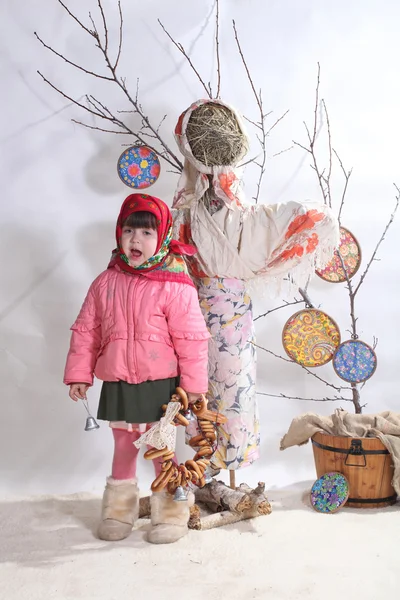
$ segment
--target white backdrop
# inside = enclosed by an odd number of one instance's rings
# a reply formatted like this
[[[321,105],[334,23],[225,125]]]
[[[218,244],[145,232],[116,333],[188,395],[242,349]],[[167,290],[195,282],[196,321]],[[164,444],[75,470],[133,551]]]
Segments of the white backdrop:
[[[90,131],[72,123],[69,119],[86,117],[42,82],[36,72],[37,68],[75,99],[92,92],[115,109],[129,108],[113,84],[90,79],[50,54],[33,37],[35,29],[50,44],[73,60],[105,72],[105,66],[88,36],[65,13],[56,0],[3,0],[0,7],[1,95],[1,302],[0,306],[1,464],[0,492],[4,495],[100,490],[109,471],[112,448],[111,435],[105,423],[98,432],[84,433],[85,409],[70,402],[62,378],[71,326],[91,281],[106,266],[113,244],[114,224],[120,204],[128,191],[116,175],[116,160],[121,152],[121,137]],[[256,107],[235,47],[231,22],[234,17],[256,87],[262,87],[266,110],[273,110],[272,120],[290,108],[290,112],[268,141],[270,157],[291,145],[293,139],[305,143],[303,120],[312,120],[317,60],[321,63],[321,92],[329,108],[334,145],[347,168],[354,168],[342,221],[361,241],[365,265],[394,207],[393,180],[400,184],[398,155],[400,88],[398,73],[398,29],[400,6],[397,0],[335,0],[221,0],[222,97],[251,119],[257,119]],[[120,71],[133,91],[139,76],[141,102],[154,123],[167,112],[163,132],[175,149],[171,132],[181,111],[202,94],[202,88],[181,56],[168,41],[157,22],[159,17],[177,40],[185,45],[206,80],[213,79],[215,70],[213,1],[209,0],[124,0],[125,38]],[[400,214],[378,256],[358,296],[359,335],[370,344],[378,336],[378,371],[361,393],[369,412],[398,408],[398,374],[399,338],[396,323],[399,291],[398,240],[400,233]],[[315,476],[310,446],[279,452],[279,441],[294,416],[311,409],[326,414],[339,405],[260,397],[263,457],[253,466],[238,474],[238,481],[266,480],[268,487],[289,485]],[[261,200],[271,202],[321,197],[304,151],[294,149],[269,160]],[[259,353],[258,391],[316,398],[331,393],[300,368]],[[342,286],[333,286],[319,280],[311,284],[310,296],[339,323],[344,338],[349,324],[348,296]],[[257,321],[258,342],[281,354],[281,328],[296,306]],[[170,202],[177,179],[165,168],[151,192]],[[69,0],[68,6],[87,22],[88,10],[99,20],[96,0]],[[116,0],[103,0],[115,40],[118,25]],[[249,198],[254,194],[256,170],[249,168],[245,175],[245,190]],[[270,301],[255,298],[255,316],[275,305]],[[150,483],[149,464],[139,467],[144,487]],[[91,408],[96,411],[99,383],[90,392]],[[339,384],[329,365],[317,371]],[[339,171],[334,183],[337,206],[341,182]],[[259,151],[254,139],[250,157]]]

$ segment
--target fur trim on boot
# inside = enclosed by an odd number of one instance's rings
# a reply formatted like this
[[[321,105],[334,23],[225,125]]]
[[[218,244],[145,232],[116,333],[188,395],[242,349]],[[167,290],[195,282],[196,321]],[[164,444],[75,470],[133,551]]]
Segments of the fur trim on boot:
[[[139,492],[136,479],[122,480],[116,480],[108,476],[106,486],[103,497],[101,520],[98,530],[98,537],[103,540],[110,541],[116,541],[124,539],[130,535],[134,522],[138,519],[139,507]]]
[[[150,543],[159,544],[173,543],[188,533],[188,524],[190,513],[190,508],[194,503],[194,496],[192,492],[189,492],[187,501],[180,502],[173,500],[173,497],[165,492],[152,493],[151,500],[151,521],[152,527],[148,534],[148,540]]]

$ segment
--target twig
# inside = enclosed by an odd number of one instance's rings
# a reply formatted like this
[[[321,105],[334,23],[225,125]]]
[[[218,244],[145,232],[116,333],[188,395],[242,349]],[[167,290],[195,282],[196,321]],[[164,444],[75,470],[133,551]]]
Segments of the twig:
[[[87,111],[95,116],[102,118],[106,118],[108,120],[113,120],[110,118],[106,117],[102,114],[93,110],[82,104],[78,101],[69,96],[65,93],[63,92],[53,84],[39,71],[37,71],[37,72],[47,84],[65,98],[69,100],[74,104],[83,109]]]
[[[306,371],[310,375],[314,377],[328,386],[340,392],[344,389],[352,389],[347,386],[336,386],[328,382],[306,367],[288,358],[286,358],[277,354],[272,351],[265,348],[254,343],[253,344],[255,347],[264,351],[270,354],[275,357],[285,361],[286,362],[297,365]]]
[[[268,137],[271,132],[276,126],[278,123],[282,121],[285,116],[289,113],[289,109],[287,109],[284,114],[279,117],[267,131],[266,133],[266,137]],[[272,113],[270,112],[265,115],[265,118],[270,114]]]
[[[113,81],[113,78],[96,73],[78,65],[68,59],[48,45],[42,40],[36,32],[33,32],[35,36],[42,45],[47,49],[63,60],[68,64],[82,71],[87,74],[91,75],[97,78],[102,79],[109,81]]]
[[[118,51],[116,59],[114,66],[114,70],[116,70],[118,65],[122,50],[123,36],[123,17],[121,5],[120,0],[118,0],[118,5],[120,20],[119,42]]]
[[[298,300],[294,299],[296,300],[292,302],[286,302],[285,300],[285,304],[282,305],[269,310],[263,314],[260,315],[253,319],[254,322],[261,318],[265,317],[265,316],[278,310],[292,305],[301,304],[305,301],[303,300]]]
[[[325,177],[325,182],[327,186],[327,194],[329,207],[332,208],[332,202],[330,184],[330,179],[332,171],[332,151],[331,134],[329,117],[326,105],[324,99],[322,99],[322,103],[325,113],[326,120],[327,126],[328,137],[329,157],[329,165],[328,174],[326,178]]]
[[[172,43],[174,44],[187,60],[192,69],[195,73],[201,83],[207,94],[210,99],[212,99],[212,94],[211,89],[207,88],[207,87],[196,68],[195,68],[193,63],[181,44],[176,42],[170,34],[166,29],[159,18],[158,22]]]
[[[131,135],[131,133],[129,132],[121,131],[109,130],[94,126],[92,126],[82,122],[75,119],[71,119],[71,121],[86,128],[87,128],[100,131],[107,133],[111,133],[119,135]]]
[[[340,158],[337,152],[333,148],[333,151],[337,158],[345,178],[345,183],[342,194],[341,202],[338,214],[338,216],[339,226],[341,223],[341,215],[344,204],[345,198],[350,177],[352,173],[352,169],[350,169],[347,173]]]
[[[314,120],[313,135],[311,139],[311,137],[306,123],[304,123],[308,136],[310,147],[310,153],[311,153],[314,165],[313,166],[318,178],[319,183],[323,198],[326,205],[327,203],[327,195],[324,189],[323,184],[323,174],[319,170],[317,163],[317,160],[315,152],[315,147],[317,136],[317,125],[318,113],[319,97],[320,75],[320,65],[318,62],[317,83],[315,97]]]
[[[71,17],[88,33],[92,36],[94,37],[92,32],[80,21],[79,20],[68,8],[61,0],[57,0],[58,2],[64,9],[69,15]]]
[[[101,14],[103,23],[105,38],[105,44],[104,48],[106,53],[108,50],[108,30],[104,12],[101,2],[101,0],[98,0],[98,4]]]
[[[220,85],[221,81],[220,66],[219,42],[219,0],[216,0],[216,47],[217,69],[217,89],[216,98],[218,99],[220,96]]]
[[[260,169],[260,174],[257,183],[257,189],[256,194],[253,198],[257,205],[261,187],[262,181],[265,171],[265,166],[267,157],[266,146],[266,140],[270,132],[275,126],[285,115],[279,118],[272,126],[268,132],[265,130],[265,120],[270,113],[264,114],[262,98],[262,93],[261,88],[258,94],[251,76],[250,71],[244,56],[238,36],[235,20],[232,20],[236,44],[249,81],[260,113],[260,121],[256,123],[247,119],[261,131],[261,137],[257,135],[257,138],[260,144],[262,151],[262,159],[261,163],[256,163]]]
[[[272,158],[276,157],[280,155],[293,149],[294,147],[294,145],[293,145],[289,147],[276,153],[272,155]]]
[[[306,398],[293,396],[289,396],[282,393],[280,394],[270,394],[262,392],[257,392],[256,391],[257,395],[261,395],[270,397],[290,399],[297,400],[305,401],[320,402],[334,402],[339,401],[352,402],[352,399],[336,396],[332,398],[328,397],[318,398]]]
[[[377,244],[370,260],[367,265],[365,270],[361,277],[359,282],[354,291],[354,296],[356,295],[366,276],[374,260],[378,250],[381,244],[384,240],[387,232],[393,221],[399,206],[400,196],[400,191],[397,185],[395,183],[394,185],[398,193],[396,197],[396,203],[395,207],[380,239]]]
[[[311,300],[308,295],[306,290],[304,290],[301,288],[298,289],[298,290],[303,299],[306,304],[306,306],[310,308],[314,308],[314,306]]]
[[[236,28],[235,20],[233,20],[233,26],[235,37],[236,42],[242,61],[246,71],[247,75],[259,108],[262,115],[262,106],[259,98],[254,86],[246,61],[244,57],[238,37],[237,31]]]

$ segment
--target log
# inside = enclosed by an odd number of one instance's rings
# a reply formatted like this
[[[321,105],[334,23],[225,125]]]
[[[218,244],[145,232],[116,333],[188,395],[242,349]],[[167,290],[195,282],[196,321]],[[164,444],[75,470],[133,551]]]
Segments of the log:
[[[217,513],[212,513],[204,517],[200,517],[200,511],[191,513],[191,517],[188,524],[189,529],[201,530],[202,531],[235,523],[240,521],[258,517],[261,514],[257,509],[253,509],[239,513],[235,513],[228,511],[224,511]],[[261,513],[267,515],[271,513],[271,508],[268,502],[265,503],[268,504],[269,508],[268,512]]]
[[[248,494],[251,500],[252,504],[252,509],[256,511],[260,515],[265,515],[270,514],[272,510],[269,502],[265,494],[265,483],[260,481],[255,489],[250,488],[246,483],[241,483],[238,489]]]
[[[228,510],[233,513],[241,513],[252,508],[253,502],[248,492],[237,489],[233,490],[220,481],[213,480],[211,482],[202,488],[196,489],[195,494],[196,501],[207,506],[211,512],[220,512],[226,510]]]

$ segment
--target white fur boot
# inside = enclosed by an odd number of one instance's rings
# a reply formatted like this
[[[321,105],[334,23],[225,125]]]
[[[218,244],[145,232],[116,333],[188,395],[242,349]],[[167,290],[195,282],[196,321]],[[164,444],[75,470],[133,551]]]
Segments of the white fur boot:
[[[152,493],[151,500],[151,522],[152,526],[147,538],[150,543],[159,544],[173,543],[188,533],[188,524],[190,513],[190,508],[194,503],[194,494],[189,492],[187,501],[174,501],[172,496],[164,492]]]
[[[136,479],[122,480],[116,480],[108,476],[106,486],[103,497],[101,520],[98,530],[98,537],[103,540],[110,541],[116,541],[124,539],[130,535],[134,522],[138,519],[139,507],[139,492]]]

